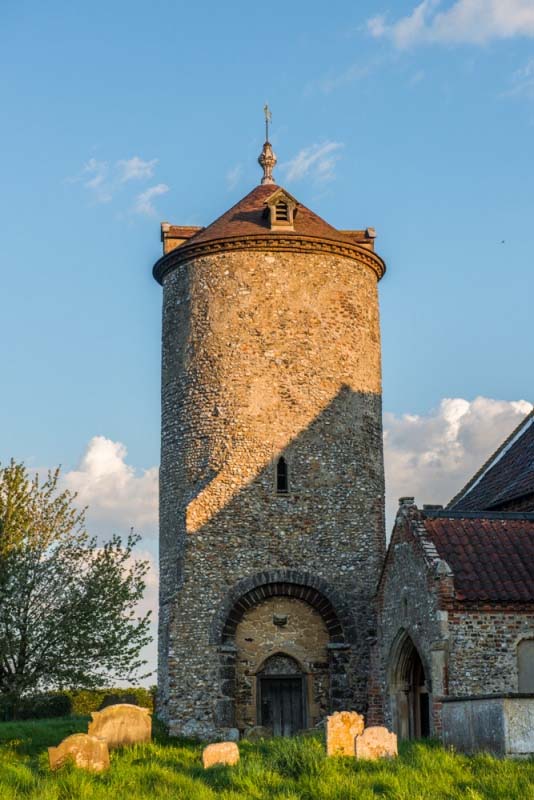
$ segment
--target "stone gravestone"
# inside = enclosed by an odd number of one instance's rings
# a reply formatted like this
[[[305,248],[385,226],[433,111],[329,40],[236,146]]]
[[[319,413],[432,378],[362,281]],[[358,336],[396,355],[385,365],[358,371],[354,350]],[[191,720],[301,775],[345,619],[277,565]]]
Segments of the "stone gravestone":
[[[221,743],[211,744],[204,748],[202,758],[204,769],[217,765],[234,765],[238,763],[240,758],[238,746],[235,742],[223,742]]]
[[[151,742],[151,712],[146,708],[123,703],[109,706],[102,711],[92,712],[92,720],[88,728],[88,733],[106,739],[109,748],[112,748],[140,743]]]
[[[326,732],[326,736],[327,756],[354,756],[354,747],[355,737],[361,735],[364,730],[364,720],[363,716],[353,711],[341,711],[333,714],[327,717]]]
[[[50,768],[54,770],[60,767],[68,760],[72,760],[77,767],[96,772],[100,772],[109,768],[110,763],[107,742],[103,739],[82,733],[69,736],[56,747],[49,747],[48,752]]]
[[[129,694],[120,696],[113,694],[106,694],[103,699],[98,709],[100,711],[106,708],[111,705],[122,704],[127,704],[139,706],[137,699],[134,694]]]
[[[398,755],[396,734],[381,726],[372,726],[365,729],[362,734],[357,736],[355,740],[355,754],[356,758],[374,760],[380,758],[392,758]]]
[[[245,729],[244,737],[249,741],[253,742],[257,742],[263,739],[268,739],[272,738],[272,729],[262,726],[253,726]]]

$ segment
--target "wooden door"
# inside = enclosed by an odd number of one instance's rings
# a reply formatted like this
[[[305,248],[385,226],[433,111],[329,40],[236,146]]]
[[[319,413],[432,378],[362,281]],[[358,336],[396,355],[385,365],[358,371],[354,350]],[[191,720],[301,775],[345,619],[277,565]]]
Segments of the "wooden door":
[[[304,724],[303,715],[303,682],[301,676],[281,677],[264,677],[260,679],[261,700],[260,707],[261,718],[260,722],[262,726],[270,728],[275,736],[292,736],[302,729]]]

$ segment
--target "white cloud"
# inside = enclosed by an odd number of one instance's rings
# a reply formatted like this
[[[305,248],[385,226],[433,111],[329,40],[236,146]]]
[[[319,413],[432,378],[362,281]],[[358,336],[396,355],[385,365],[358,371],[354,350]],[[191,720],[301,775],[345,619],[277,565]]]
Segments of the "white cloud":
[[[120,159],[111,164],[94,158],[90,158],[75,177],[66,180],[70,183],[80,183],[89,193],[93,201],[100,204],[109,203],[121,192],[125,191],[125,185],[133,181],[146,181],[153,177],[155,168],[158,163],[158,159],[145,160],[138,156],[134,156],[128,159]],[[151,216],[155,215],[155,208],[151,202],[152,198],[169,190],[166,184],[160,183],[141,192],[135,199],[135,212]]]
[[[422,70],[418,71],[412,75],[408,82],[410,86],[414,87],[415,86],[422,82],[425,78],[425,72]]]
[[[107,178],[109,171],[109,166],[107,162],[92,158],[87,161],[78,177],[73,179],[73,182],[82,181],[83,185],[91,194],[95,202],[100,203],[109,203],[113,197],[107,182]]]
[[[226,182],[228,190],[232,190],[236,187],[240,180],[242,175],[243,169],[242,164],[237,164],[232,168],[227,171],[226,176]]]
[[[122,183],[132,180],[147,179],[153,176],[155,167],[159,159],[153,159],[149,161],[145,161],[136,155],[131,158],[126,160],[120,160],[116,162],[116,166],[119,176],[119,181]]]
[[[169,188],[166,184],[160,183],[147,189],[143,192],[137,195],[135,202],[134,209],[136,213],[151,216],[156,216],[156,209],[152,201],[156,197],[168,192]]]
[[[385,15],[379,15],[367,20],[367,30],[375,38],[386,37],[391,39],[398,48],[405,48],[420,43],[460,43],[483,44],[493,40],[513,38],[519,36],[534,37],[534,0],[457,0],[442,11],[442,0],[423,0],[406,16],[388,24]]]
[[[456,494],[532,408],[531,404],[523,400],[509,402],[479,397],[470,402],[460,398],[442,400],[438,408],[425,415],[397,415],[389,413],[384,414],[384,430],[387,512],[387,531],[389,536],[400,496],[414,496],[418,505],[425,503],[446,503]]]
[[[158,470],[156,466],[139,472],[126,462],[127,450],[122,443],[113,441],[103,436],[95,436],[90,441],[77,469],[64,473],[63,480],[65,487],[78,494],[77,503],[81,506],[89,505],[88,516],[88,528],[91,532],[108,535],[114,531],[123,533],[132,527],[143,535],[155,536],[157,529],[158,499]]]
[[[153,639],[142,651],[143,658],[147,660],[146,671],[155,671],[157,660],[158,589],[159,585],[157,554],[158,508],[158,468],[154,467],[144,470],[137,470],[126,462],[127,448],[121,443],[102,436],[95,436],[90,441],[77,469],[66,472],[62,477],[62,486],[78,494],[75,503],[79,507],[87,506],[87,529],[91,535],[96,535],[101,540],[107,539],[114,533],[119,533],[124,539],[131,527],[143,537],[130,559],[148,561],[148,571],[145,577],[145,593],[137,608],[137,613],[141,616],[152,610],[150,631]],[[155,675],[150,676],[142,682],[148,685],[155,683]]]
[[[509,96],[521,96],[534,97],[534,58],[530,58],[523,67],[512,74],[512,87],[505,93]]]
[[[339,88],[346,85],[365,78],[371,71],[371,64],[364,65],[358,64],[353,64],[344,70],[336,74],[328,74],[322,78],[309,84],[306,88],[306,92],[309,93],[316,89],[325,94],[329,94]]]
[[[151,617],[150,632],[153,640],[141,651],[142,658],[147,661],[145,671],[154,673],[141,683],[149,686],[157,682],[156,672],[157,666],[157,648],[159,597],[159,571],[156,557],[148,550],[139,548],[135,550],[132,560],[142,560],[148,562],[148,571],[144,578],[145,584],[145,591],[142,599],[137,606],[137,612],[140,617],[151,611]]]
[[[293,181],[299,180],[309,175],[316,180],[324,182],[330,180],[334,177],[334,173],[335,165],[340,158],[339,151],[344,145],[337,142],[328,141],[321,144],[314,144],[299,151],[295,157],[284,164],[280,165],[280,169],[286,172],[286,180]]]

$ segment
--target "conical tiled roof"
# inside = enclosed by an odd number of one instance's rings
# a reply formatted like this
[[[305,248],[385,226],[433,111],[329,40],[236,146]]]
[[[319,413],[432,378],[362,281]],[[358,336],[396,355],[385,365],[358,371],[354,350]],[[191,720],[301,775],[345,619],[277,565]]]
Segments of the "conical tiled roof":
[[[236,204],[205,228],[195,229],[162,223],[162,239],[164,243],[164,256],[153,266],[154,277],[161,283],[165,274],[184,261],[204,255],[209,251],[248,249],[283,249],[304,248],[306,252],[331,250],[372,267],[379,280],[385,272],[385,263],[374,251],[374,230],[370,228],[363,230],[338,230],[291,196],[286,190],[272,183],[266,183],[256,187]],[[292,224],[271,227],[271,216],[266,202],[276,193],[286,193],[292,209]]]
[[[212,223],[189,239],[184,247],[204,242],[238,236],[257,236],[258,234],[276,237],[280,235],[280,231],[271,231],[269,217],[266,211],[265,202],[279,187],[273,184],[266,184],[258,186],[231,208]],[[283,236],[309,236],[334,240],[354,244],[355,239],[346,234],[337,230],[305,206],[299,203],[296,209],[294,220],[294,230],[283,231]]]

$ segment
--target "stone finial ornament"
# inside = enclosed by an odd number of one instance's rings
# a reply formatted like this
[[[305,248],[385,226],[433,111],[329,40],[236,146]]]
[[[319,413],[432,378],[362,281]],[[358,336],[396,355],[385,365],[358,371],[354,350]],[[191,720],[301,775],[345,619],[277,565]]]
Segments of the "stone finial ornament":
[[[274,184],[275,182],[272,176],[272,172],[277,162],[277,159],[270,142],[266,141],[263,146],[262,151],[258,159],[258,162],[262,168],[264,173],[260,184]]]

